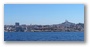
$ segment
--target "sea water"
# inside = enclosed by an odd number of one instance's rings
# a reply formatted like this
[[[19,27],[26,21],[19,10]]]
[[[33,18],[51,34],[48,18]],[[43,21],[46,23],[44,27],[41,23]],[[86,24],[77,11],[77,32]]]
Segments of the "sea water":
[[[84,32],[4,32],[4,41],[84,41]]]

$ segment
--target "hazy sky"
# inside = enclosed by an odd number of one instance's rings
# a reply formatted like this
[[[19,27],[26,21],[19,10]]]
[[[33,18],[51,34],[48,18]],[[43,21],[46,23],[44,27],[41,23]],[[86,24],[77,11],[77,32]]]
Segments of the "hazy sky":
[[[21,24],[43,24],[41,25],[46,24],[58,24],[64,22],[66,20],[67,20],[74,23],[84,23],[84,5],[82,4],[5,4],[4,7],[4,24],[9,24],[7,25],[14,24],[16,23],[14,22],[19,22]]]

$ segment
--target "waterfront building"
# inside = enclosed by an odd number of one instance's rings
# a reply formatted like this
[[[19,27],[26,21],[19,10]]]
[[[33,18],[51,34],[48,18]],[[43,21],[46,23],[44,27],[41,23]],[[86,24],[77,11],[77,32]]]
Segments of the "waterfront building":
[[[15,32],[24,32],[24,31],[20,25],[18,24],[20,23],[15,23]]]
[[[19,23],[17,22],[16,21],[15,26],[19,26]]]

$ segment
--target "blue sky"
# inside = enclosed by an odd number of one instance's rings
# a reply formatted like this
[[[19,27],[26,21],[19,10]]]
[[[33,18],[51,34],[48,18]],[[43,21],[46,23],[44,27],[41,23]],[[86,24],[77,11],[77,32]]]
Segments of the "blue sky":
[[[58,24],[64,22],[66,20],[67,20],[74,23],[84,23],[84,5],[82,4],[4,4],[4,24],[8,25],[6,24],[10,25],[11,24],[15,24],[15,22],[19,22],[21,24],[40,24],[44,25],[49,24]]]

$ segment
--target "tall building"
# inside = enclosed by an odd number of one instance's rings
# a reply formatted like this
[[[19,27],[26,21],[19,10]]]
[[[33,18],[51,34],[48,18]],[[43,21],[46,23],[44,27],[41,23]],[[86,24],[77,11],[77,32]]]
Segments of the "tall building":
[[[20,26],[18,22],[15,23],[15,28],[16,32],[24,32],[24,31],[21,26]]]
[[[15,26],[19,26],[19,23],[17,22],[16,21]]]

